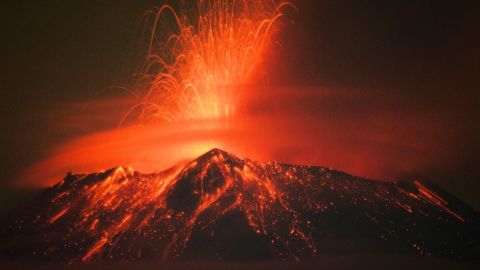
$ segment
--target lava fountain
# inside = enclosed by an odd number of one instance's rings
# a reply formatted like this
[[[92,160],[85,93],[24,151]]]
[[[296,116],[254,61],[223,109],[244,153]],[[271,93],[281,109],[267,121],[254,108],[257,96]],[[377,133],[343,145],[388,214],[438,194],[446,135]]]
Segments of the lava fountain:
[[[289,2],[272,0],[266,1],[257,1],[202,0],[182,3],[181,13],[172,6],[167,4],[153,11],[153,24],[149,41],[146,66],[136,88],[140,91],[140,102],[128,112],[127,117],[136,112],[139,119],[143,122],[149,122],[153,120],[173,121],[197,119],[231,118],[241,105],[241,100],[246,95],[244,87],[257,75],[256,70],[261,69],[262,56],[269,46],[275,23],[285,14],[281,11],[287,6],[292,6]]]

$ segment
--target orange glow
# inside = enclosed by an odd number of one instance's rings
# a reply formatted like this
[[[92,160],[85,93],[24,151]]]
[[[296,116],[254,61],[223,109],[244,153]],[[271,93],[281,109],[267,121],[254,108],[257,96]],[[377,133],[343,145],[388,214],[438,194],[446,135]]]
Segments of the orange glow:
[[[267,241],[275,257],[298,259],[305,254],[314,255],[318,253],[317,243],[314,237],[315,226],[324,213],[338,213],[343,205],[353,206],[361,203],[360,211],[374,224],[379,224],[385,234],[395,236],[402,232],[388,227],[393,223],[375,211],[381,210],[397,212],[414,219],[419,217],[435,219],[440,217],[459,223],[466,222],[461,216],[447,206],[448,202],[419,181],[407,182],[407,190],[399,183],[376,183],[321,167],[284,165],[273,162],[259,162],[233,155],[218,149],[213,149],[194,160],[181,163],[167,170],[158,173],[144,174],[136,172],[130,168],[118,167],[105,172],[87,175],[71,175],[50,189],[53,202],[47,212],[38,215],[37,222],[47,221],[46,226],[56,226],[55,221],[71,225],[79,235],[88,236],[89,240],[78,256],[85,262],[113,256],[112,251],[123,245],[119,243],[128,239],[129,247],[122,255],[125,259],[140,258],[144,241],[155,243],[154,251],[165,260],[181,256],[192,237],[196,226],[206,228],[227,214],[236,211],[242,213],[252,231]],[[427,245],[406,240],[421,252],[429,252]],[[407,221],[404,229],[407,233],[415,224]],[[77,241],[75,236],[65,242]],[[66,204],[72,208],[63,208]]]
[[[152,172],[167,168],[183,160],[192,158],[214,147],[221,147],[232,143],[229,136],[235,134],[234,138],[242,140],[236,129],[242,125],[238,123],[238,109],[247,105],[240,102],[259,88],[246,88],[262,68],[261,64],[264,53],[268,48],[276,23],[283,15],[282,10],[287,6],[293,6],[287,1],[280,0],[262,1],[225,1],[209,1],[184,1],[182,10],[177,10],[172,6],[167,4],[151,12],[153,19],[145,69],[133,92],[137,102],[126,114],[121,122],[133,119],[133,125],[113,130],[93,133],[58,147],[48,158],[30,167],[21,178],[34,185],[54,184],[67,171],[81,172],[106,169],[120,165],[132,166],[141,171]],[[85,104],[90,106],[100,106],[101,113],[93,114],[96,118],[111,119],[101,106],[109,104],[129,104],[120,98],[118,102],[104,101]],[[77,112],[69,121],[61,121],[76,126],[82,126]],[[238,149],[238,145],[234,143],[233,147]],[[232,123],[224,121],[233,119]]]
[[[319,89],[268,87],[261,86],[256,77],[261,75],[260,71],[269,67],[262,62],[272,47],[272,35],[285,9],[292,5],[287,1],[199,1],[180,12],[167,4],[151,13],[154,18],[146,68],[134,91],[138,99],[124,98],[88,101],[77,105],[63,104],[54,114],[63,118],[53,127],[75,133],[77,137],[45,153],[46,158],[35,163],[16,178],[14,184],[42,187],[56,183],[69,171],[77,173],[105,170],[118,166],[131,166],[142,172],[160,171],[216,147],[261,161],[266,161],[327,166],[370,178],[392,180],[418,169],[453,166],[461,153],[454,153],[445,142],[453,129],[448,126],[436,128],[427,125],[436,119],[422,118],[416,111],[402,119],[395,115],[387,115],[382,110],[369,112],[364,115],[336,108],[328,110],[325,100],[346,97],[356,101],[363,98],[338,89]],[[131,126],[125,125],[117,129],[103,130],[119,122],[122,117],[114,112],[120,107],[131,108],[126,117],[134,120]],[[301,106],[316,101],[314,114]],[[166,30],[166,36],[160,35]]]
[[[442,141],[434,138],[428,141],[420,141],[411,136],[399,140],[396,133],[379,139],[372,139],[371,134],[381,133],[384,124],[388,119],[374,123],[366,121],[363,125],[369,128],[352,133],[328,117],[307,118],[300,115],[272,115],[244,117],[236,116],[230,120],[188,121],[129,126],[95,133],[78,138],[51,150],[47,157],[29,167],[16,179],[16,185],[43,187],[53,185],[65,176],[68,171],[76,173],[86,173],[105,170],[118,166],[132,166],[135,170],[146,173],[159,171],[172,166],[182,161],[189,160],[215,147],[243,156],[247,156],[260,161],[276,161],[285,163],[327,166],[354,174],[374,179],[395,180],[398,175],[419,168],[427,168],[440,165],[446,167],[453,165],[456,155],[442,155],[438,154]],[[435,131],[431,136],[439,133]]]
[[[170,5],[165,5],[152,12],[153,17],[153,29],[151,33],[145,71],[137,87],[141,101],[132,108],[127,117],[137,110],[139,120],[146,122],[154,120],[173,121],[196,119],[228,118],[234,115],[240,106],[239,102],[246,93],[245,85],[249,84],[252,77],[262,61],[262,54],[269,46],[269,42],[275,22],[283,15],[282,8],[290,4],[285,1],[268,0],[264,1],[249,1],[245,0],[233,1],[221,0],[217,1],[207,0],[182,2],[185,6],[180,12]],[[175,22],[173,27],[168,27],[171,21]],[[160,34],[165,32],[167,27],[167,36]]]

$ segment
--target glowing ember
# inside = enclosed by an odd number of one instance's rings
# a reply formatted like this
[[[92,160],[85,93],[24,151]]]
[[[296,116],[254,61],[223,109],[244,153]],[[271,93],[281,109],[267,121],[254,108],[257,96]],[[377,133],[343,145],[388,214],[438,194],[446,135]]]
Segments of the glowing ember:
[[[252,73],[261,61],[263,52],[268,47],[274,23],[283,15],[282,8],[290,4],[285,1],[270,0],[260,1],[198,0],[200,1],[185,1],[180,13],[168,4],[153,12],[154,18],[152,33],[150,39],[146,69],[138,88],[146,91],[140,94],[142,101],[131,110],[140,109],[139,118],[144,121],[159,119],[169,121],[192,119],[204,119],[227,118],[233,115],[238,108],[238,102],[244,93],[243,88],[252,77]],[[166,37],[156,33],[169,33]]]
[[[195,160],[183,163],[161,173],[143,174],[121,167],[101,173],[86,175],[69,175],[60,183],[49,189],[30,205],[20,217],[0,235],[5,241],[1,251],[5,254],[89,261],[99,259],[135,260],[145,258],[173,259],[208,253],[217,258],[228,258],[233,256],[224,246],[241,244],[237,241],[250,239],[243,249],[248,251],[255,247],[266,247],[259,252],[262,256],[298,259],[317,255],[324,240],[339,237],[368,237],[412,248],[423,254],[433,254],[461,258],[474,258],[472,246],[478,245],[478,216],[465,206],[451,203],[428,185],[419,181],[392,183],[366,180],[321,167],[283,165],[275,163],[263,163],[237,157],[220,150],[214,149]],[[236,234],[243,231],[240,238],[232,241]],[[447,237],[452,229],[456,234]],[[224,240],[221,234],[229,234]]]

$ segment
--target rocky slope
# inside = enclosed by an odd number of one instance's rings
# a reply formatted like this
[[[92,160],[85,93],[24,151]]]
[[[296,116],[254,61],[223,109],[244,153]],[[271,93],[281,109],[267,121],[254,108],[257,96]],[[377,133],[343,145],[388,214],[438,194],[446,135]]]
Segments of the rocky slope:
[[[480,252],[480,219],[477,213],[437,186],[417,180],[396,183],[367,180],[330,169],[320,167],[264,163],[241,158],[218,149],[213,149],[193,161],[181,164],[161,173],[141,174],[129,168],[120,167],[103,172],[84,175],[68,174],[63,181],[45,191],[3,223],[0,229],[0,255],[4,258],[81,261],[105,260],[178,259],[230,259],[234,260],[280,258],[300,260],[321,254],[349,252],[356,253],[368,250],[375,252],[414,253],[447,257],[469,261],[478,261]]]

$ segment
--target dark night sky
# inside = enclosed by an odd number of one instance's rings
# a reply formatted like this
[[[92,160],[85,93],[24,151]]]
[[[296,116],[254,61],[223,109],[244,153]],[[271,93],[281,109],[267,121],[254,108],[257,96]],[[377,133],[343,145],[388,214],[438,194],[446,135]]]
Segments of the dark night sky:
[[[478,165],[480,106],[480,39],[480,1],[307,1],[296,1],[299,13],[289,15],[294,23],[287,23],[278,37],[276,67],[269,71],[272,84],[287,87],[327,87],[361,95],[363,99],[357,102],[333,101],[341,109],[328,111],[344,116],[359,110],[377,113],[372,107],[381,107],[383,111],[393,112],[402,121],[416,112],[428,115],[432,125],[455,130],[444,141],[462,154],[451,169],[436,168],[415,172],[420,176],[436,181],[479,209],[480,176]],[[23,167],[43,157],[52,146],[92,130],[73,130],[56,128],[51,122],[59,117],[50,112],[60,105],[90,99],[101,93],[102,97],[116,94],[105,89],[113,85],[128,84],[132,74],[137,71],[142,59],[142,16],[147,9],[160,5],[160,1],[9,1],[3,2],[0,14],[2,64],[1,68],[0,117],[2,131],[0,135],[0,181],[5,184]],[[319,113],[314,105],[304,105],[313,113]],[[115,122],[102,123],[101,128],[113,127]],[[92,123],[91,129],[98,127]]]

